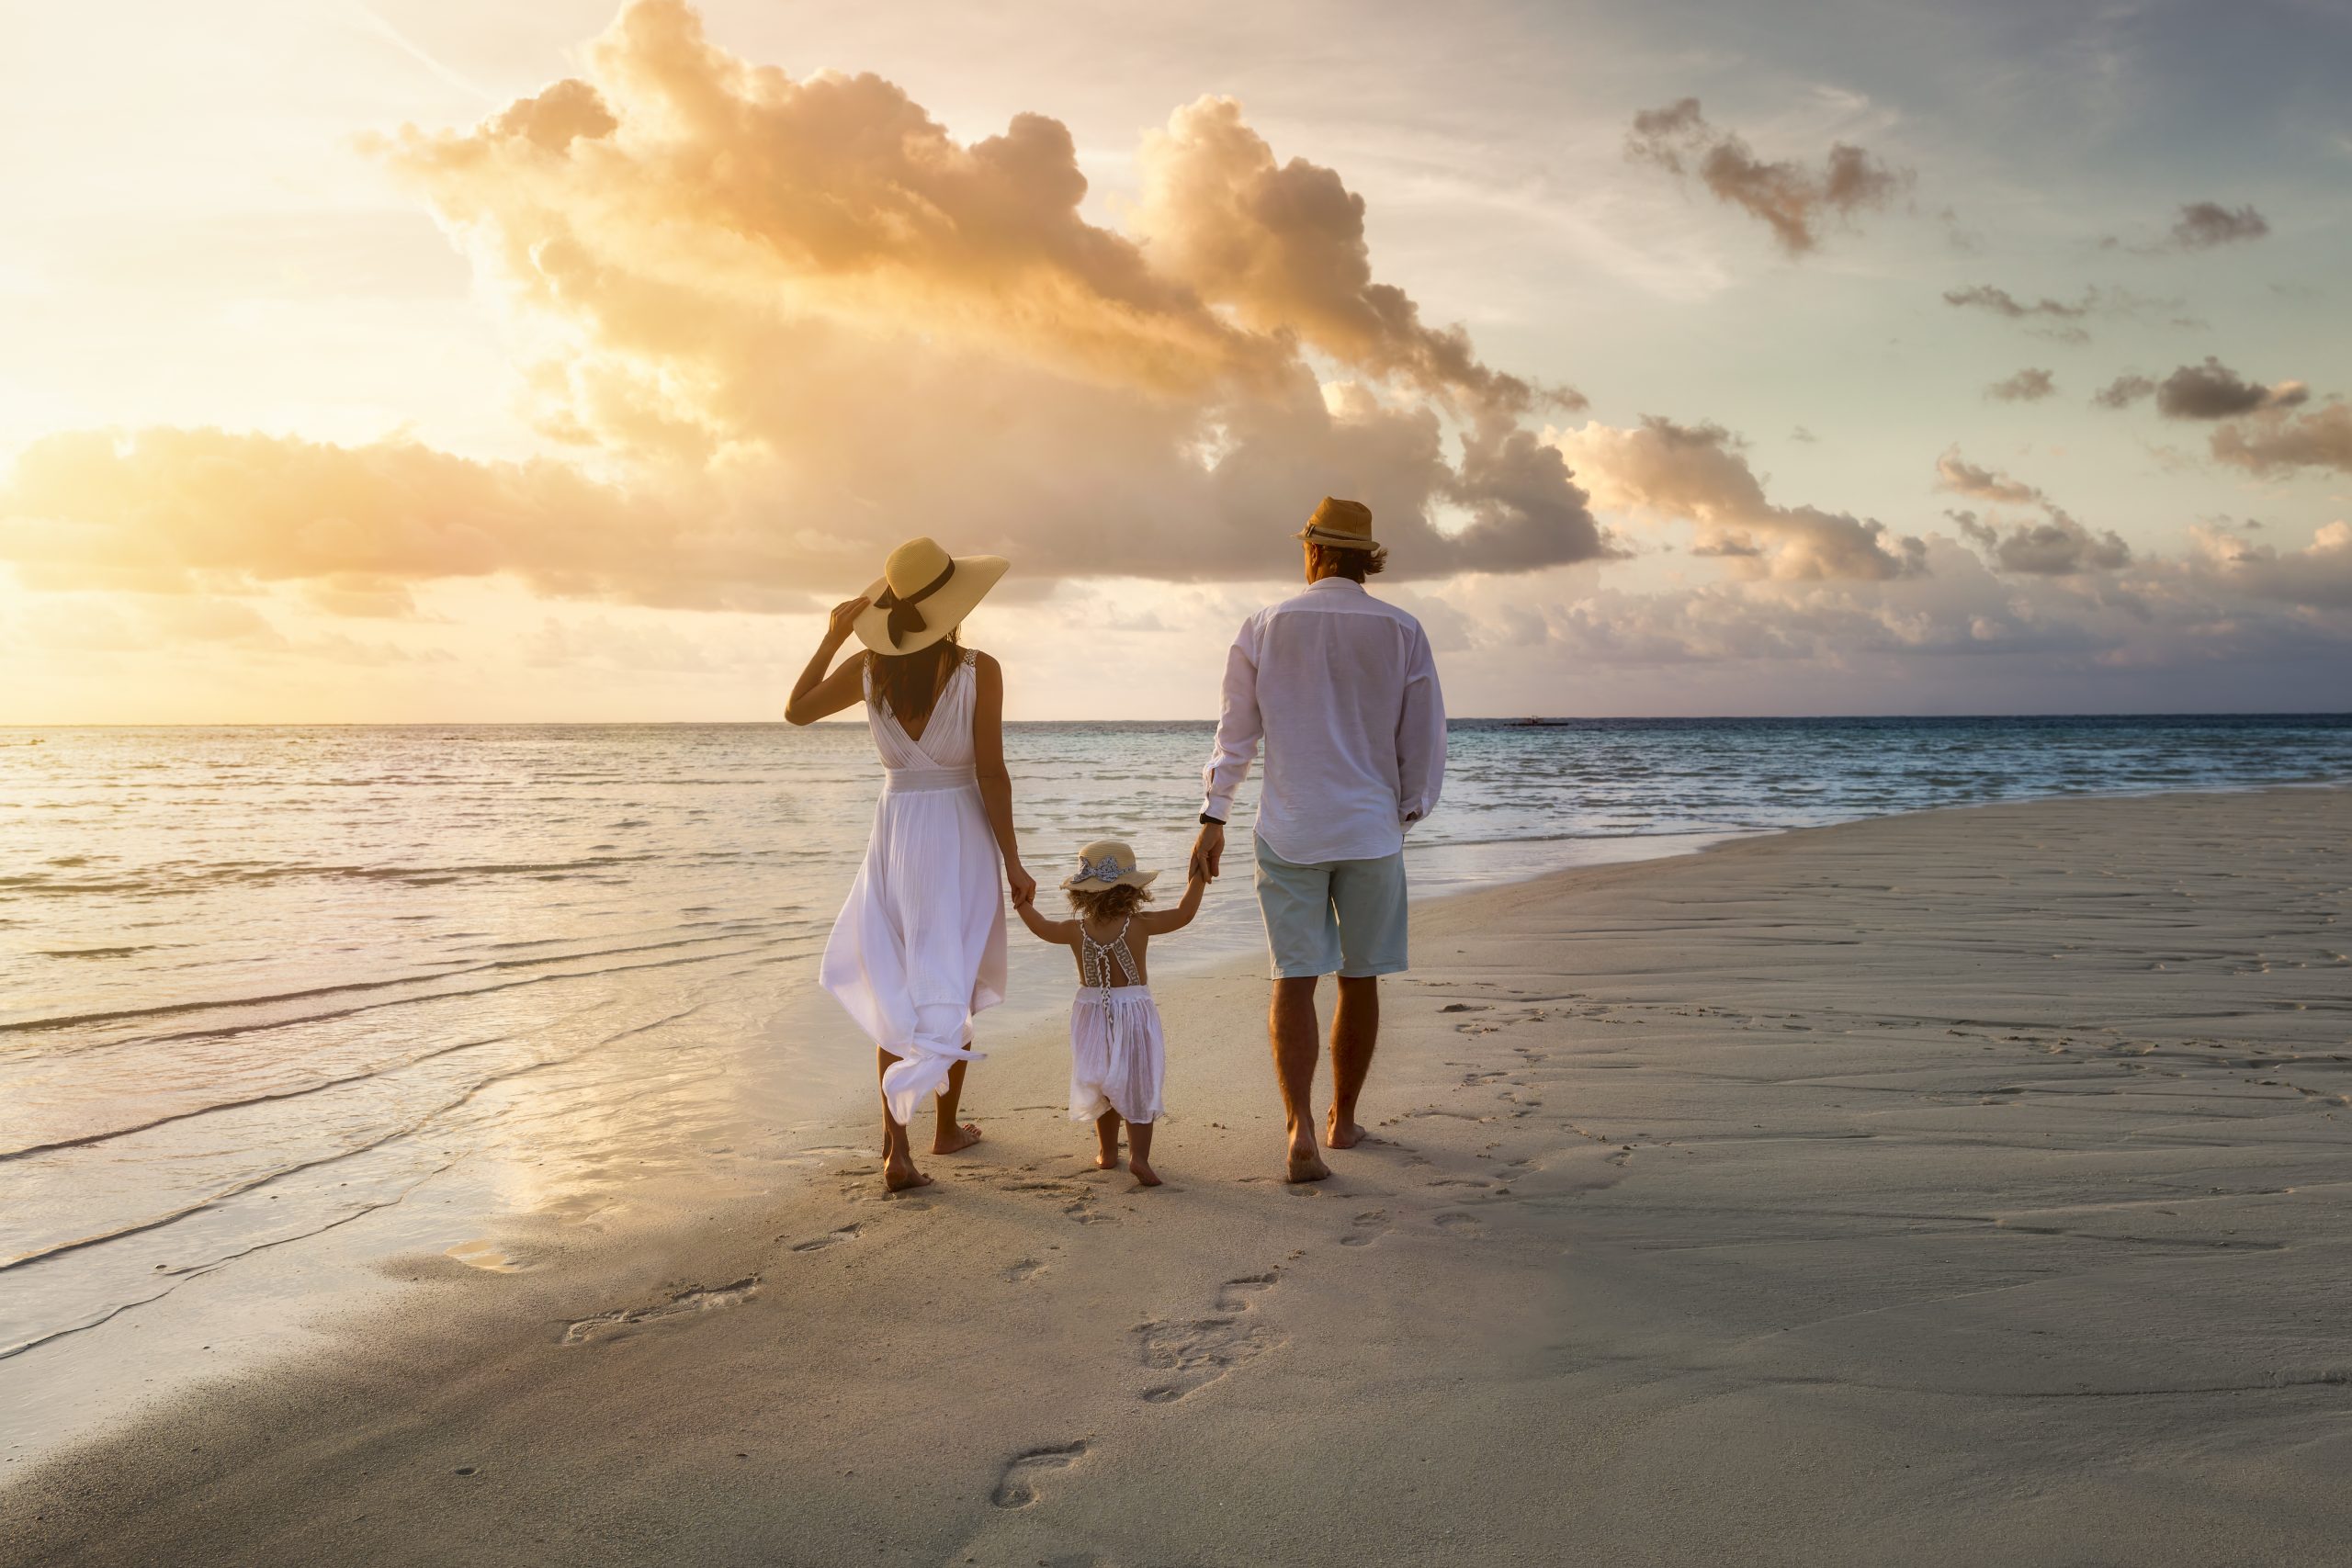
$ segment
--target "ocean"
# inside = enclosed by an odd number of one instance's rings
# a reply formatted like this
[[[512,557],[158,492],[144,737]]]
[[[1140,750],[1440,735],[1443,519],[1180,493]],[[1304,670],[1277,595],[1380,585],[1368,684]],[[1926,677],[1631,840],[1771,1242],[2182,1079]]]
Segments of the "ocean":
[[[592,1228],[621,1224],[639,1194],[685,1185],[774,1182],[824,1152],[808,1143],[870,1084],[872,1051],[813,984],[817,958],[863,847],[878,772],[864,725],[0,729],[0,1447],[55,1430],[76,1398],[74,1369],[125,1352],[130,1330],[198,1280],[223,1337],[273,1334],[334,1262],[429,1249],[485,1269],[532,1266],[494,1236],[518,1221]],[[1457,722],[1443,801],[1408,851],[1420,897],[1583,864],[1688,852],[1727,838],[1906,810],[2052,795],[2342,784],[2352,777],[2352,716]],[[1207,724],[1031,723],[1007,728],[1024,855],[1046,889],[1089,839],[1126,837],[1148,864],[1180,868],[1196,811]],[[1193,930],[1154,947],[1155,965],[1184,965],[1250,951],[1259,940],[1244,861]],[[1068,1005],[1068,961],[1013,927],[1013,999],[979,1035]],[[221,1286],[243,1270],[273,1281],[264,1308]]]

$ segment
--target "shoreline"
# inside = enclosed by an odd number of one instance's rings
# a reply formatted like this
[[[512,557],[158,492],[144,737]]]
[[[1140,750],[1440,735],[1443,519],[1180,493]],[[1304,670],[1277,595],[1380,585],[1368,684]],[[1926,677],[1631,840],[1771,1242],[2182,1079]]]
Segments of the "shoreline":
[[[2345,791],[2292,787],[1961,806],[1751,837],[1693,854],[1576,869],[1416,905],[1416,969],[1387,988],[1388,1030],[1368,1098],[1379,1144],[1333,1155],[1334,1181],[1284,1189],[1258,974],[1241,959],[1167,980],[1172,1115],[1155,1152],[1170,1185],[1148,1195],[1091,1166],[1057,1100],[1058,1039],[1009,1041],[976,1109],[990,1135],[969,1157],[926,1161],[939,1186],[888,1201],[854,1150],[826,1156],[804,1180],[573,1268],[502,1276],[425,1257],[388,1263],[419,1282],[390,1327],[347,1321],[333,1348],[232,1388],[205,1388],[0,1483],[1,1562],[97,1561],[137,1541],[182,1562],[296,1562],[333,1539],[345,1561],[510,1561],[543,1544],[584,1562],[646,1562],[658,1541],[789,1560],[1250,1560],[1251,1531],[1301,1528],[1334,1489],[1367,1498],[1366,1540],[1308,1542],[1301,1562],[1469,1561],[1575,1538],[1637,1562],[1745,1549],[1758,1561],[1980,1561],[2003,1552],[2159,1562],[2292,1557],[2346,1521],[2317,1473],[2347,1457],[2341,1313],[2321,1306],[2352,1251],[2346,1056]],[[1353,1419],[1381,1422],[1382,1450],[1317,1448]],[[954,1387],[955,1421],[922,1420],[936,1378]]]

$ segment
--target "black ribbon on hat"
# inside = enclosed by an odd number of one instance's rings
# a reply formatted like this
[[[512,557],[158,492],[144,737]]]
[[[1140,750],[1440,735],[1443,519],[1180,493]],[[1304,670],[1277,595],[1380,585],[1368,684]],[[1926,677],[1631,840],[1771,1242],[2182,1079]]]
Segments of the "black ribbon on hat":
[[[945,585],[954,574],[955,563],[952,558],[940,574],[926,586],[902,597],[887,586],[873,603],[888,612],[888,627],[893,648],[901,646],[908,636],[927,630],[927,623],[916,606]]]

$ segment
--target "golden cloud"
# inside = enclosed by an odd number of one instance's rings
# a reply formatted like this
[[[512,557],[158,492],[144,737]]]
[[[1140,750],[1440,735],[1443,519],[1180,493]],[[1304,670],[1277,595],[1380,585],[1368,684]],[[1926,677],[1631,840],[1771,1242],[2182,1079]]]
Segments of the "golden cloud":
[[[1689,520],[1699,530],[1692,554],[1727,558],[1741,576],[1793,581],[1844,579],[1883,581],[1925,570],[1924,547],[1919,540],[1894,535],[1882,524],[1810,506],[1772,503],[1742,452],[1740,439],[1717,423],[1685,425],[1659,416],[1645,416],[1638,426],[1618,429],[1594,422],[1553,437],[1601,508]]]
[[[1398,576],[1532,569],[1612,554],[1560,457],[1518,423],[1527,410],[1579,401],[1485,366],[1460,328],[1430,327],[1409,295],[1373,275],[1361,199],[1329,168],[1276,158],[1228,99],[1193,103],[1148,140],[1136,234],[1091,224],[1069,131],[1045,115],[1017,115],[1003,134],[963,144],[896,85],[874,74],[792,76],[717,49],[682,0],[635,0],[585,52],[586,70],[461,130],[407,128],[368,144],[449,231],[504,313],[543,433],[582,462],[480,463],[405,441],[347,447],[213,431],[80,432],[35,444],[0,491],[0,556],[49,586],[308,581],[312,602],[358,614],[399,613],[409,581],[505,572],[544,592],[675,604],[782,609],[861,585],[886,547],[916,532],[1014,557],[1024,577],[1252,578],[1290,570],[1290,533],[1326,492],[1370,503]]]

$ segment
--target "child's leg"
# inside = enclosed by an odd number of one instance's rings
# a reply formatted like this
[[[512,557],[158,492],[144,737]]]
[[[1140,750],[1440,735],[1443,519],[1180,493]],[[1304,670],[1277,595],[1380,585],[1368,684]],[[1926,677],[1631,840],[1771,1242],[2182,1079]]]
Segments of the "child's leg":
[[[1129,1122],[1127,1125],[1130,1152],[1128,1168],[1139,1184],[1146,1186],[1159,1186],[1162,1182],[1148,1163],[1154,1128],[1154,1123],[1147,1122]]]
[[[1119,1164],[1118,1145],[1121,1119],[1115,1111],[1107,1111],[1096,1119],[1099,1149],[1095,1163],[1098,1168],[1115,1169]]]

